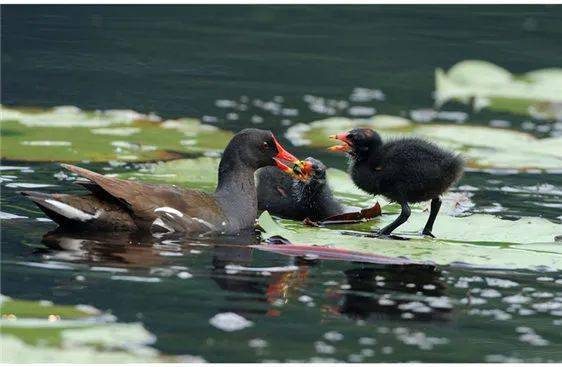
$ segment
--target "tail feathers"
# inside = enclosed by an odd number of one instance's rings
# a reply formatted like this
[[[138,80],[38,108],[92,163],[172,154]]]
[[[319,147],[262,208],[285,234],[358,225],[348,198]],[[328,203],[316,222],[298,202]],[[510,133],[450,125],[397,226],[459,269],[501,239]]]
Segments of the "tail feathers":
[[[62,167],[78,175],[89,179],[92,180],[96,178],[103,178],[104,176],[100,174],[80,167],[68,164],[62,163],[61,162],[61,167]]]
[[[456,155],[451,161],[449,165],[449,169],[451,173],[453,176],[453,183],[455,183],[459,181],[462,177],[464,173],[464,167],[465,163],[463,157],[460,155]]]
[[[102,211],[97,211],[93,213],[77,206],[81,202],[76,200],[77,197],[73,197],[69,195],[59,194],[47,194],[39,192],[29,191],[24,191],[21,194],[27,197],[31,200],[50,218],[61,225],[67,224],[70,222],[86,222],[98,218]],[[72,200],[68,199],[75,198]]]

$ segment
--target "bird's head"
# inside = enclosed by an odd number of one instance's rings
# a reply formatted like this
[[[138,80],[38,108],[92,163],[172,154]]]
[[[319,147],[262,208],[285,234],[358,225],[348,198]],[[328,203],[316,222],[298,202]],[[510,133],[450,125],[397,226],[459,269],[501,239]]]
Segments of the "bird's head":
[[[371,129],[367,128],[357,128],[346,132],[330,136],[330,138],[341,141],[343,144],[336,145],[328,148],[331,151],[342,151],[347,153],[354,158],[358,158],[369,155],[374,150],[382,145],[382,140],[379,134]]]

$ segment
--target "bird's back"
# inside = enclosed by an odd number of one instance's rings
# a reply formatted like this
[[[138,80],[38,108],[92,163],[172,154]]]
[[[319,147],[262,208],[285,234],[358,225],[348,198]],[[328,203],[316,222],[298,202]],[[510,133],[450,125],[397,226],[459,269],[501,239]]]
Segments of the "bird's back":
[[[381,164],[380,193],[394,200],[406,200],[410,202],[416,202],[429,200],[442,194],[459,179],[463,171],[463,161],[458,155],[443,149],[434,144],[418,138],[403,138],[390,141],[384,144],[379,162]]]
[[[76,166],[64,165],[62,166],[82,177],[82,185],[92,193],[85,195],[48,194],[33,192],[23,192],[33,201],[50,217],[62,227],[74,230],[152,230],[155,224],[161,224],[161,229],[197,233],[215,231],[222,232],[228,229],[228,223],[219,204],[211,193],[165,185],[157,185],[108,177]]]

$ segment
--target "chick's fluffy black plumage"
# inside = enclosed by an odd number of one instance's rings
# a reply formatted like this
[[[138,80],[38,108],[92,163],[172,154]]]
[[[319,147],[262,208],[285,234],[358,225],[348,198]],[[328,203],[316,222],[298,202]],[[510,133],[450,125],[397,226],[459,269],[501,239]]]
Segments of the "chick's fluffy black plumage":
[[[441,204],[440,196],[459,180],[463,174],[464,164],[463,160],[459,155],[441,148],[434,144],[419,138],[401,138],[383,142],[379,135],[371,129],[354,129],[347,133],[343,139],[349,146],[350,163],[349,172],[355,184],[361,189],[374,195],[382,195],[402,205],[402,213],[394,222],[381,230],[382,234],[388,235],[397,227],[405,222],[411,213],[407,203],[414,203],[432,200],[430,217],[422,233],[432,236],[433,223]]]
[[[344,212],[344,208],[335,200],[326,180],[326,167],[322,162],[310,157],[305,160],[312,164],[312,178],[307,182],[298,181],[272,167],[264,167],[257,171],[258,210],[268,210],[272,214],[289,219],[300,220],[307,218],[316,221],[340,214]]]

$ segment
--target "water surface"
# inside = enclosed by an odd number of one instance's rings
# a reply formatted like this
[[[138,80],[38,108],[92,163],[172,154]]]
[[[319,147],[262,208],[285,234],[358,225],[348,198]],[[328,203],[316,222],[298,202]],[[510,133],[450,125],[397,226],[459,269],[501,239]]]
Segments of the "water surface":
[[[115,315],[120,322],[140,322],[157,338],[153,346],[163,354],[199,356],[210,362],[250,362],[254,361],[445,362],[562,361],[562,272],[549,269],[482,269],[454,266],[387,266],[359,263],[297,259],[249,248],[257,239],[248,237],[203,241],[176,240],[164,242],[151,238],[133,238],[103,234],[93,238],[67,235],[66,250],[52,248],[54,235],[42,242],[43,235],[55,228],[35,206],[20,197],[10,183],[53,184],[39,190],[79,192],[75,185],[55,177],[61,169],[54,163],[3,161],[2,165],[28,168],[2,170],[2,211],[24,217],[2,220],[2,294],[15,298],[91,305]],[[541,68],[561,66],[562,8],[558,6],[322,6],[206,6],[2,6],[2,105],[46,107],[69,104],[86,110],[125,108],[147,113],[153,111],[166,118],[193,116],[233,132],[251,126],[271,129],[281,137],[289,125],[327,117],[327,112],[310,107],[314,97],[323,97],[328,105],[350,100],[354,88],[363,87],[383,92],[385,99],[356,104],[375,109],[377,113],[408,116],[411,110],[433,107],[434,69],[477,57],[519,73]],[[471,212],[494,213],[509,220],[524,216],[542,217],[560,224],[561,174],[496,174],[469,171],[459,185],[474,187]],[[512,129],[524,131],[521,125],[531,117],[485,110],[475,113],[462,104],[450,103],[444,109],[468,113],[470,124],[487,125],[493,120],[510,120]],[[345,159],[304,147],[292,147],[286,139],[283,143],[295,154],[320,157],[327,165],[344,169]],[[239,331],[225,331],[225,322],[210,321],[217,315],[234,313],[247,321]],[[83,163],[85,167],[110,173],[128,170],[133,167]],[[530,132],[538,136],[555,136],[561,128]],[[248,109],[224,108],[226,100],[246,105]],[[268,102],[293,111],[273,113]],[[340,109],[335,115],[350,116],[349,109]]]

